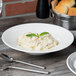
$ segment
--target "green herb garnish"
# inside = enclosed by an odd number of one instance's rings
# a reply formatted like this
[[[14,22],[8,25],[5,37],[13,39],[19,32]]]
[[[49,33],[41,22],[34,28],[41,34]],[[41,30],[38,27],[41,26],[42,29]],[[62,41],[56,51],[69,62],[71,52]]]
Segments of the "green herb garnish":
[[[50,33],[46,32],[42,32],[41,34],[37,34],[39,33],[35,34],[33,33],[25,35],[28,37],[32,37],[36,36],[37,37],[42,36]]]
[[[25,35],[29,37],[38,36],[36,34],[32,33],[30,34]]]
[[[50,34],[47,32],[43,32],[39,35],[42,36],[46,34]]]

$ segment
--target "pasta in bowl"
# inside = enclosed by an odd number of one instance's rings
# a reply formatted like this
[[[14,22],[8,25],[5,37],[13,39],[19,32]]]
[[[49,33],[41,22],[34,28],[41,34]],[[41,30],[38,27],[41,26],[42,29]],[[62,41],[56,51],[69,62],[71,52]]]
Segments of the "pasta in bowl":
[[[54,39],[52,35],[47,32],[43,32],[40,34],[37,33],[33,34],[35,33],[31,33],[27,32],[29,33],[25,33],[18,37],[17,41],[18,45],[24,48],[26,48],[32,50],[43,50],[50,49],[58,45],[58,41],[55,39]]]

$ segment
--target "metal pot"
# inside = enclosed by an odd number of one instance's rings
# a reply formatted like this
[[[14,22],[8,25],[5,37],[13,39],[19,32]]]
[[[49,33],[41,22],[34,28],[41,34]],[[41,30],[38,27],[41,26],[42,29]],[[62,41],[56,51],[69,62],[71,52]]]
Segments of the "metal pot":
[[[52,10],[53,23],[54,24],[58,25],[70,30],[76,30],[76,16],[63,15],[63,14],[56,13],[53,11]]]

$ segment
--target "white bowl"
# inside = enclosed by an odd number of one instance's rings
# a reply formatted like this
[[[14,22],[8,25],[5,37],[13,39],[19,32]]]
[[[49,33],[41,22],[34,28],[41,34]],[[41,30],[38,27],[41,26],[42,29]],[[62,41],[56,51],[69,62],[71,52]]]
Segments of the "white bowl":
[[[27,24],[23,24],[12,27],[8,29],[3,33],[2,37],[2,41],[8,46],[13,49],[23,52],[25,52],[32,55],[41,55],[53,52],[59,51],[66,48],[72,44],[74,40],[74,37],[72,33],[64,28],[61,27],[56,25],[51,24],[37,23],[29,23]],[[49,50],[44,50],[40,51],[38,50],[32,51],[27,49],[21,48],[23,47],[18,46],[17,42],[17,38],[22,34],[27,32],[34,32],[32,33],[36,32],[34,33],[48,32],[59,42],[58,46],[55,47]]]
[[[72,73],[76,74],[76,63],[75,65],[76,59],[76,52],[75,52],[70,55],[68,57],[66,61],[67,66]]]

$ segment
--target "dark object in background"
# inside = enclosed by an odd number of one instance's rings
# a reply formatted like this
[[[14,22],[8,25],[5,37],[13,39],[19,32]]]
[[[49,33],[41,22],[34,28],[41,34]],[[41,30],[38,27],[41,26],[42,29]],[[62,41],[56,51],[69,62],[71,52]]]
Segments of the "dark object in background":
[[[49,16],[50,9],[49,5],[48,0],[38,0],[37,5],[36,11],[36,15],[38,18],[42,18],[42,19],[50,17]]]

